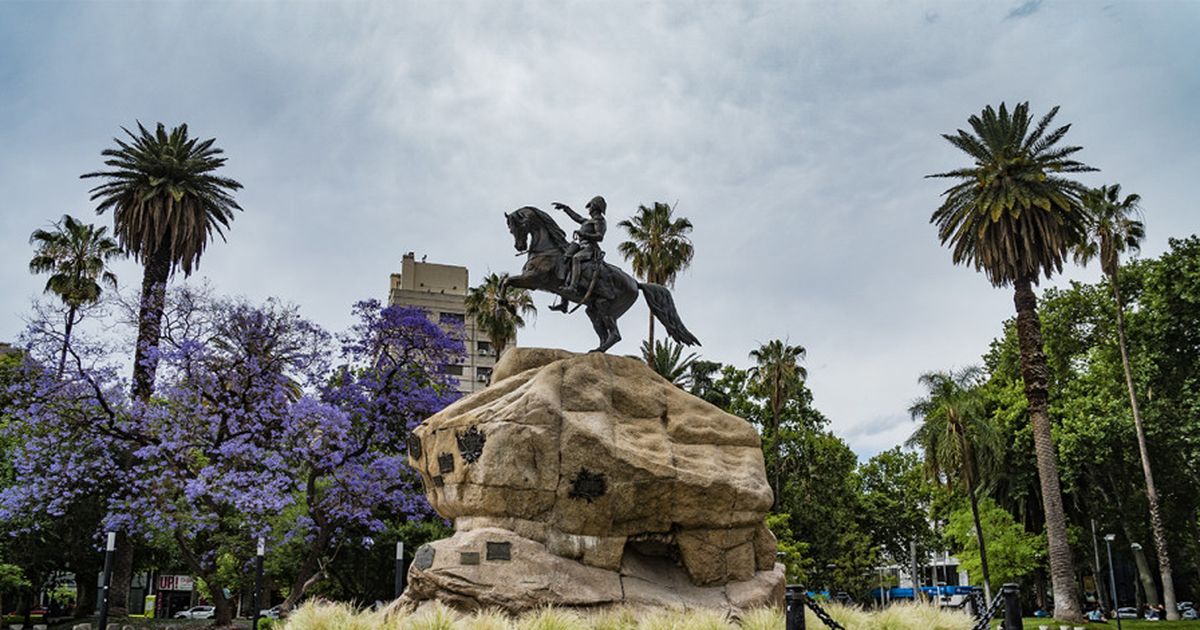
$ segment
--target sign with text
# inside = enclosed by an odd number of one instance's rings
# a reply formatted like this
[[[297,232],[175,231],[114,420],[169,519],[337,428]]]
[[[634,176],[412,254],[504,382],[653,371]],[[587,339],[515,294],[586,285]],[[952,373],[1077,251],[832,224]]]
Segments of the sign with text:
[[[194,580],[192,576],[186,575],[160,575],[158,579],[158,589],[162,591],[191,591],[194,587]]]

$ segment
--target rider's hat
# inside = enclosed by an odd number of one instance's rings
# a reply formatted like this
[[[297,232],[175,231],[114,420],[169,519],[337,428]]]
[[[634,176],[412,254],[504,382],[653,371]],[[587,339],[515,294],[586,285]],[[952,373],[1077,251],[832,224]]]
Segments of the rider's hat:
[[[596,196],[587,203],[586,207],[589,211],[597,208],[602,214],[606,212],[606,200],[601,196]]]

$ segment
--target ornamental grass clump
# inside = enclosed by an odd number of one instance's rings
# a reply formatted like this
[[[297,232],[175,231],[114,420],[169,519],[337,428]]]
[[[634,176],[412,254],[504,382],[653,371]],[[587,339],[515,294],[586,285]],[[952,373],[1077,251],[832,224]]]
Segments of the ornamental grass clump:
[[[465,616],[439,603],[417,614],[395,609],[357,612],[349,605],[315,601],[301,607],[287,621],[284,630],[736,630],[784,630],[786,625],[782,610],[771,608],[750,609],[735,620],[718,611],[665,609],[647,613],[643,610],[620,608],[588,612],[549,607],[514,617],[494,608]],[[966,630],[972,627],[973,620],[966,612],[942,609],[924,604],[897,604],[881,611],[866,610],[857,607],[829,604],[824,606],[832,618],[850,630]],[[807,628],[824,628],[823,623],[809,610],[807,614]]]

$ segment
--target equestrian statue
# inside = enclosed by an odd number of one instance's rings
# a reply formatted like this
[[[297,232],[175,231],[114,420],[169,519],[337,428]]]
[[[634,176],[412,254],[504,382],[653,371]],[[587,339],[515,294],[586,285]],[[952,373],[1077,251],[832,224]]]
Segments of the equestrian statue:
[[[520,275],[504,277],[498,292],[503,296],[506,286],[550,292],[560,297],[560,302],[549,308],[567,313],[570,302],[577,304],[571,312],[583,305],[601,344],[592,352],[605,352],[621,339],[616,321],[636,302],[640,289],[654,317],[660,321],[671,338],[685,345],[700,345],[699,340],[684,326],[677,313],[671,293],[666,287],[652,283],[641,283],[615,265],[605,262],[600,243],[606,234],[606,201],[598,195],[587,203],[588,216],[584,217],[562,203],[552,203],[553,207],[565,213],[580,226],[574,233],[574,241],[568,241],[564,231],[548,213],[531,206],[525,206],[505,215],[517,252],[528,256]]]

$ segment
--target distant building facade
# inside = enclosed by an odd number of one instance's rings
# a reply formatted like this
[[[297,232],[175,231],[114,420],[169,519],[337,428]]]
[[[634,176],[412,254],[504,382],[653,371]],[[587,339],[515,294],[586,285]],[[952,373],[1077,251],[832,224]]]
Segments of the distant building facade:
[[[459,379],[459,393],[468,394],[483,389],[489,382],[497,358],[489,338],[479,331],[474,319],[466,317],[465,299],[470,286],[468,271],[465,267],[416,261],[413,252],[403,255],[400,273],[391,274],[388,304],[421,308],[429,312],[431,319],[449,329],[461,329],[466,353],[460,364],[444,366],[446,373]],[[516,346],[515,340],[509,345]]]

